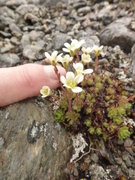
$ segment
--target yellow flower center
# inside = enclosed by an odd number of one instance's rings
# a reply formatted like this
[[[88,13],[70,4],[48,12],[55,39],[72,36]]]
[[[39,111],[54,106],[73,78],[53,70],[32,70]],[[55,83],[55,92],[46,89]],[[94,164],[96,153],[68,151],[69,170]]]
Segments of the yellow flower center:
[[[76,87],[76,82],[72,80],[68,80],[67,85],[72,88]]]

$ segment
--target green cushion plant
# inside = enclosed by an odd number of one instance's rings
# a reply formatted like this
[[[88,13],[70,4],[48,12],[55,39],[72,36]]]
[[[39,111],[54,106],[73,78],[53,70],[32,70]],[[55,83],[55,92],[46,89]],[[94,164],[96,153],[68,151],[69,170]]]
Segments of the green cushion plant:
[[[71,44],[67,43],[64,44],[66,48],[63,48],[63,51],[67,52],[69,55],[66,54],[63,58],[61,54],[57,56],[58,52],[54,51],[51,55],[44,53],[54,67],[54,70],[59,80],[61,89],[61,97],[56,97],[59,103],[59,107],[55,110],[54,115],[55,121],[61,123],[69,130],[73,133],[78,133],[80,132],[84,134],[88,137],[89,136],[96,139],[101,139],[105,141],[109,141],[114,139],[118,139],[123,140],[129,137],[133,133],[129,129],[124,123],[123,118],[127,116],[130,112],[131,108],[131,104],[129,101],[133,99],[127,91],[125,91],[125,87],[123,83],[118,80],[113,76],[108,76],[104,73],[98,73],[98,58],[102,50],[103,46],[98,47],[96,45],[91,48],[89,47],[80,49],[85,40],[78,41],[76,40],[72,40]],[[60,75],[58,71],[56,66],[57,62],[61,62],[63,66],[66,70],[66,77]],[[90,54],[93,51],[95,55],[95,65],[94,70],[89,68],[89,64],[92,60]],[[42,93],[42,96],[45,97],[45,94]],[[52,95],[52,93],[49,94]]]

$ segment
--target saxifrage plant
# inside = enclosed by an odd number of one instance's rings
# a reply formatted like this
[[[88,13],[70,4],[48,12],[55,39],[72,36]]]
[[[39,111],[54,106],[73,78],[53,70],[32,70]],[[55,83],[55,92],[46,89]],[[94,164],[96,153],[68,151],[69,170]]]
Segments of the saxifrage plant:
[[[130,95],[125,89],[124,84],[113,76],[107,76],[104,70],[102,73],[98,73],[98,58],[102,50],[103,46],[99,47],[95,45],[91,48],[90,47],[81,49],[82,44],[85,43],[84,40],[78,41],[75,39],[71,39],[71,44],[65,43],[65,48],[63,48],[63,52],[69,53],[63,56],[63,54],[58,55],[58,51],[54,51],[51,55],[46,52],[45,55],[53,66],[54,66],[54,70],[58,78],[60,84],[61,90],[60,96],[56,94],[55,99],[53,96],[53,103],[57,102],[58,106],[55,110],[54,115],[55,121],[61,123],[69,130],[73,133],[78,133],[80,132],[85,134],[85,136],[92,136],[93,138],[100,139],[102,138],[105,141],[109,141],[113,139],[118,139],[123,140],[131,136],[132,131],[124,124],[123,118],[129,115],[131,107],[131,103],[129,101],[133,99]],[[49,88],[49,87],[44,86],[41,90],[42,97],[46,97],[50,95],[54,96]],[[60,75],[57,68],[57,63],[61,63],[66,71],[66,77]],[[95,65],[94,70],[89,68],[89,64],[92,60],[90,55],[93,51],[95,55]]]

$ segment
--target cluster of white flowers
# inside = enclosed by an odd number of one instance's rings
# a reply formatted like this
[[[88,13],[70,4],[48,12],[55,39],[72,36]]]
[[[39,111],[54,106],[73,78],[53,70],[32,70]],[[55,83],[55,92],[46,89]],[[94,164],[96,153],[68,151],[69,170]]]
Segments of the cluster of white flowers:
[[[70,162],[72,162],[77,158],[79,157],[80,153],[84,153],[84,150],[87,145],[88,147],[88,145],[83,137],[84,136],[80,133],[78,134],[76,134],[78,135],[74,137],[74,136],[71,137],[73,142],[73,146],[75,153],[73,154],[71,160],[70,158]]]
[[[84,46],[82,49],[81,62],[73,63],[73,67],[75,71],[75,73],[71,72],[70,71],[66,73],[66,77],[62,76],[60,77],[60,81],[64,84],[62,85],[68,89],[71,89],[73,93],[78,93],[82,91],[82,88],[76,85],[83,81],[84,77],[85,74],[89,74],[93,72],[93,70],[92,69],[88,69],[84,70],[84,65],[85,65],[92,61],[90,54],[93,50],[94,52],[96,57],[99,56],[100,53],[103,47],[104,46],[97,47],[99,46],[94,45],[91,49],[91,47],[85,48]],[[85,42],[84,40],[79,41],[75,39],[71,39],[71,44],[67,43],[64,44],[65,48],[63,48],[63,51],[67,53],[69,53],[62,57],[63,54],[62,53],[58,55],[58,51],[54,51],[51,55],[47,52],[45,52],[45,55],[50,62],[54,67],[56,66],[58,62],[61,62],[64,68],[67,70],[69,64],[73,59],[74,55],[79,51],[81,47]],[[40,90],[40,94],[41,93],[43,98],[48,96],[51,95],[51,90],[49,90],[49,87],[45,86]]]

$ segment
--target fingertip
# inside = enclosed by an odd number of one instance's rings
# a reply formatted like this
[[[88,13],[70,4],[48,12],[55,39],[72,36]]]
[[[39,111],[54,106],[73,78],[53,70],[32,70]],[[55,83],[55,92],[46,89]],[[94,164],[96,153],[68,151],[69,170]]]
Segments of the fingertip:
[[[55,67],[51,65],[47,65],[49,66],[45,66],[43,67],[44,71],[48,78],[55,80],[59,79],[58,78],[55,72]],[[56,66],[59,74],[60,74],[61,77],[62,75],[65,76],[66,72],[64,68],[61,66]]]

